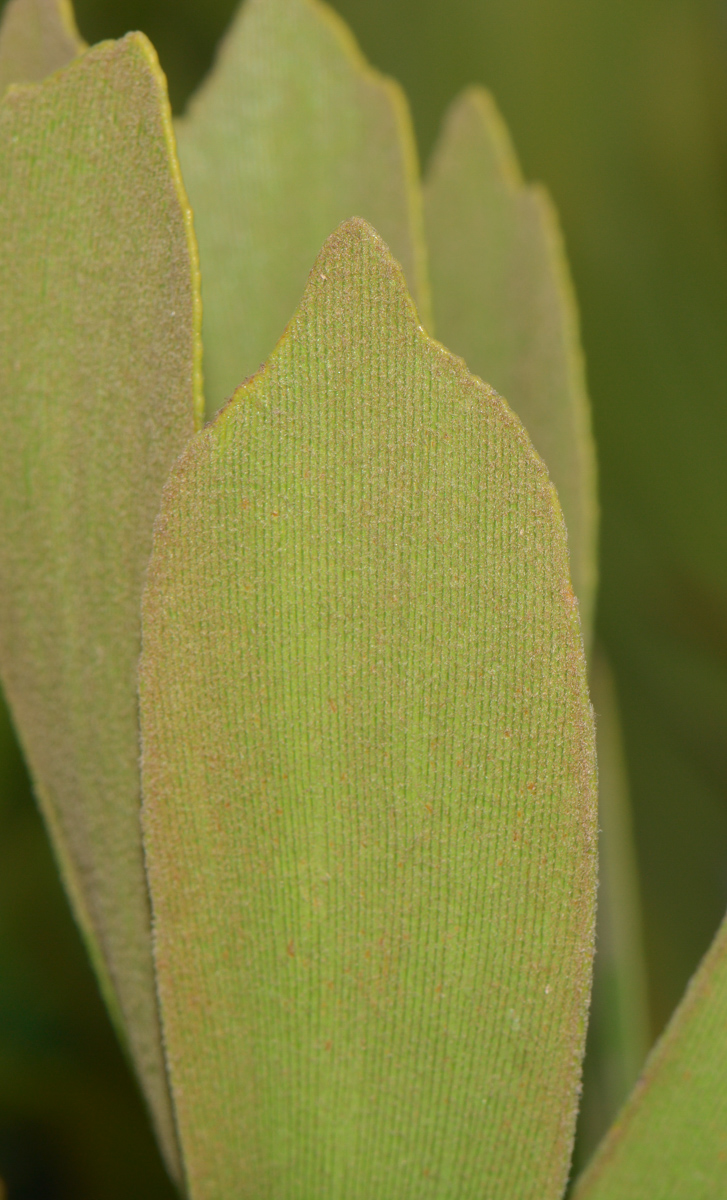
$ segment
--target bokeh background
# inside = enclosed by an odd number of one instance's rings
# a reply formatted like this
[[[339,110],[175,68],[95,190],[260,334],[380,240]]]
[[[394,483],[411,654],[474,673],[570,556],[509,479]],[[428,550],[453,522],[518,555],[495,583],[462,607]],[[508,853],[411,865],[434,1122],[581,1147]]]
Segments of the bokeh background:
[[[641,880],[652,1038],[662,1029],[727,907],[727,4],[718,0],[334,0],[372,62],[401,81],[409,94],[423,162],[430,152],[443,112],[460,87],[474,81],[490,86],[510,127],[527,177],[545,182],[558,205],[579,300],[600,465],[602,517],[598,633],[613,666],[620,702]],[[112,1034],[65,901],[6,716],[0,717],[0,1172],[11,1200],[142,1200],[171,1197],[133,1082]],[[233,0],[76,0],[77,23],[88,42],[142,28],[158,48],[177,112],[208,68],[234,7]]]

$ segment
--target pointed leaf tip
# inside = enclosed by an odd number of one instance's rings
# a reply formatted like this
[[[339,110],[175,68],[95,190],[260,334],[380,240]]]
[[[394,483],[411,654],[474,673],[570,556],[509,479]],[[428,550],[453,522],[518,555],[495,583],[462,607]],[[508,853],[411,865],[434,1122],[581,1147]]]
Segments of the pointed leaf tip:
[[[470,88],[452,103],[428,170],[423,194],[437,336],[465,358],[470,368],[497,388],[517,412],[549,470],[558,491],[568,529],[573,583],[580,603],[585,642],[589,644],[597,569],[597,522],[596,464],[575,302],[556,215],[542,188],[525,186],[507,129],[491,96],[482,88]]]
[[[318,258],[300,306],[267,363],[184,451],[165,489],[144,600],[140,678],[144,838],[155,919],[155,954],[167,1050],[191,1197],[206,1200],[273,1190],[294,1200],[344,1193],[353,1200],[481,1196],[485,1178],[491,1200],[557,1200],[567,1179],[588,995],[593,922],[596,812],[592,725],[577,616],[569,584],[564,526],[545,470],[515,417],[495,394],[421,330],[397,263],[365,221],[348,221],[331,236]]]
[[[667,1200],[721,1200],[727,1193],[727,1093],[725,1089],[727,1057],[727,923],[725,919],[663,1035],[649,1057],[639,1081],[574,1190],[574,1200]]]
[[[205,371],[209,414],[214,414],[242,379],[252,374],[272,351],[305,288],[307,276],[324,241],[342,220],[360,214],[380,229],[401,262],[426,324],[430,316],[421,193],[413,128],[402,89],[368,66],[341,18],[318,0],[247,0],[221,45],[215,66],[177,125],[180,159],[194,212],[203,272]]]

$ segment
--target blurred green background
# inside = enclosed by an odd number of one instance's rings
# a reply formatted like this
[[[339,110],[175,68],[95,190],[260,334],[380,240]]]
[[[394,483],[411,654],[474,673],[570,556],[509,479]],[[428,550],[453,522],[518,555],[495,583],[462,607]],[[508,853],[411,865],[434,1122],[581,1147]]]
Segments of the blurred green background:
[[[727,6],[723,0],[433,0],[335,0],[372,62],[401,81],[410,97],[423,162],[429,154],[444,108],[461,87],[475,80],[490,86],[510,127],[527,177],[547,183],[560,212],[579,300],[600,463],[602,546],[598,631],[613,666],[621,706],[641,876],[653,1037],[661,1030],[727,906],[727,51]],[[7,1180],[10,1200],[170,1196],[133,1084],[109,1027],[63,896],[6,717],[0,716],[0,1175]],[[143,28],[158,49],[177,111],[206,70],[235,5],[226,0],[76,0],[79,29],[89,42]]]

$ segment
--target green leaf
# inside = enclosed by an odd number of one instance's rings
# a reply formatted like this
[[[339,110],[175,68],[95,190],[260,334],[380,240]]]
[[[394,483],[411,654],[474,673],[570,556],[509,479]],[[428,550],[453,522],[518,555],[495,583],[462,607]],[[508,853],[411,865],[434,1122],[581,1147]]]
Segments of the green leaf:
[[[222,45],[215,69],[192,103],[188,116],[177,124],[180,160],[195,217],[203,280],[205,369],[208,412],[212,415],[243,379],[253,373],[271,352],[300,298],[322,242],[344,219],[361,215],[380,229],[401,262],[425,323],[429,321],[421,200],[414,137],[403,92],[367,66],[344,23],[318,0],[247,0]]]
[[[724,922],[668,1027],[649,1058],[644,1073],[589,1169],[576,1186],[574,1200],[680,1200],[722,1200],[727,1192],[727,1092],[724,1085],[727,1068],[727,922]]]
[[[500,398],[422,330],[398,265],[367,223],[354,219],[327,240],[301,304],[270,359],[184,452],[165,489],[144,600],[140,675],[144,836],[155,921],[155,955],[169,1064],[185,1162],[193,1200],[269,1194],[309,1200],[313,1196],[480,1197],[559,1198],[568,1172],[590,981],[596,830],[593,736],[577,610],[569,582],[565,531],[554,490],[517,419]]]
[[[149,906],[141,852],[136,667],[140,638],[140,596],[162,486],[171,465],[195,428],[195,404],[200,407],[197,269],[191,219],[178,174],[164,81],[152,48],[141,34],[101,45],[43,84],[11,90],[0,107],[0,387],[4,427],[0,453],[0,672],[59,863],[109,1004],[128,1042],[169,1164],[177,1158],[161,1045],[152,966]]]
[[[599,883],[593,989],[584,1066],[584,1087],[578,1122],[577,1158],[584,1163],[590,1157],[636,1081],[649,1049],[649,1022],[638,874],[616,692],[610,668],[601,648],[597,648],[590,667],[591,694],[596,715],[599,792]]]
[[[69,0],[9,0],[0,19],[0,97],[10,84],[37,82],[71,62],[86,47],[76,28],[72,7]]]
[[[577,285],[597,433],[602,510],[599,630],[618,682],[641,874],[653,1028],[660,1032],[707,948],[727,906],[727,754],[727,520],[727,474],[723,457],[727,438],[727,200],[723,159],[727,135],[727,73],[723,62],[724,8],[711,0],[583,4],[568,0],[418,0],[414,21],[412,0],[333,0],[372,61],[405,84],[425,154],[432,143],[444,103],[471,80],[487,81],[503,108],[529,177],[544,178],[558,202]]]
[[[451,107],[429,168],[425,190],[425,217],[430,256],[435,328],[442,341],[465,358],[472,370],[495,386],[514,408],[547,465],[559,495],[567,525],[574,589],[579,599],[584,633],[589,642],[597,571],[597,515],[596,466],[574,300],[555,212],[542,188],[524,185],[506,128],[488,92],[471,87]]]

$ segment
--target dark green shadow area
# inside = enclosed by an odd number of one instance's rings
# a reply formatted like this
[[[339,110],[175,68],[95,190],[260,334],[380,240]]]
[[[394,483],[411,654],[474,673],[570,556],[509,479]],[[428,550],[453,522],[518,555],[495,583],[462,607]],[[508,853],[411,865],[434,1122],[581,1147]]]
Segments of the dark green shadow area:
[[[25,770],[4,706],[0,710],[0,1176],[7,1184],[9,1200],[129,1200],[169,1200],[175,1193],[165,1174],[136,1087],[112,1030],[62,889],[43,826],[35,806]]]

